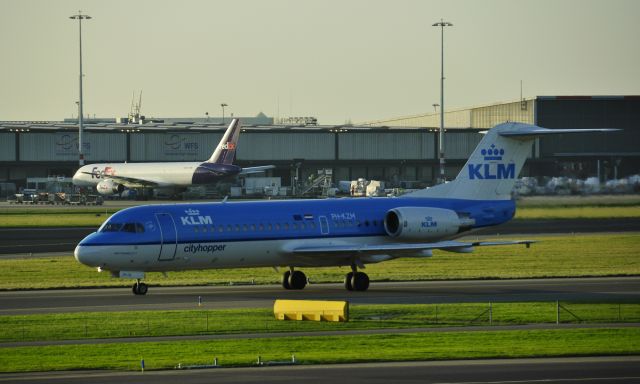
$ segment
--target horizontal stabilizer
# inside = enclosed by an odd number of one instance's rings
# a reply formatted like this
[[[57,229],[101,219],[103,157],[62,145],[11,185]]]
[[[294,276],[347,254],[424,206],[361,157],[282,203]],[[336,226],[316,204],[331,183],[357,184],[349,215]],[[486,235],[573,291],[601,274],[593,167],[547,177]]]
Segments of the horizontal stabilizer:
[[[257,173],[262,173],[270,169],[276,169],[275,165],[267,165],[263,166],[247,167],[241,169],[240,175],[252,174]]]
[[[405,197],[440,198],[447,198],[481,200],[510,200],[512,191],[526,159],[532,154],[531,149],[536,139],[547,135],[592,133],[607,133],[621,130],[612,128],[592,129],[550,129],[523,123],[510,122],[501,124],[485,132],[484,136],[456,177],[453,181],[436,185],[430,188],[409,193]]]
[[[516,138],[521,137],[525,138],[549,135],[560,134],[583,133],[611,132],[621,130],[619,129],[610,128],[590,129],[549,129],[531,125],[517,127],[519,128],[515,130],[503,130],[498,132],[499,135],[505,137],[511,137]]]

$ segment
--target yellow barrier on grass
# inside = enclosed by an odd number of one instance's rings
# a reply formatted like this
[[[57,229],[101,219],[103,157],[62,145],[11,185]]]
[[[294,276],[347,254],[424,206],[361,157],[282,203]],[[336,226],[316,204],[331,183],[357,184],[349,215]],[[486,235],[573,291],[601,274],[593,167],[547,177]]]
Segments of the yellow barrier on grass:
[[[347,301],[323,301],[301,300],[276,300],[274,304],[274,314],[277,320],[300,320],[345,322],[349,320],[349,305]]]

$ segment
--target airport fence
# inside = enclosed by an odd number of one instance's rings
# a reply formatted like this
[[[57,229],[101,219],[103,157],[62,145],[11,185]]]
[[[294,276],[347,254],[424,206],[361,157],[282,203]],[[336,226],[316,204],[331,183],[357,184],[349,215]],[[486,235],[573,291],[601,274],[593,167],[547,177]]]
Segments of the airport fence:
[[[350,321],[346,323],[303,321],[278,321],[269,309],[238,310],[205,310],[83,313],[79,314],[57,314],[12,316],[0,316],[0,342],[47,340],[63,340],[97,338],[119,338],[213,334],[238,334],[276,332],[425,327],[495,325],[583,323],[619,323],[640,322],[640,303],[572,303],[556,301],[555,302],[495,303],[458,303],[411,305],[358,305],[350,307]]]

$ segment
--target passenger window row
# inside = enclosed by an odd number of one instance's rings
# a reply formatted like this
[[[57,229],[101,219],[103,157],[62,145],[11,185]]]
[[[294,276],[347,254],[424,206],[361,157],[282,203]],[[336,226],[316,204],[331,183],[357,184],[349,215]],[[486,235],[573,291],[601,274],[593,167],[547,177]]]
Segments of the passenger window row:
[[[284,223],[250,224],[233,224],[205,226],[194,226],[194,232],[209,233],[217,232],[221,233],[226,232],[255,232],[289,230],[314,230],[317,226],[312,220],[305,222]],[[144,226],[140,223],[107,223],[102,227],[101,232],[118,232],[141,233],[145,232]],[[334,228],[348,228],[358,226],[378,226],[378,220],[366,220],[362,222],[357,220],[349,220],[339,221],[333,220]]]
[[[367,227],[372,226],[377,226],[379,221],[375,220],[370,221],[368,220],[361,221],[357,220],[334,220],[333,223],[335,228],[347,228],[356,226],[359,227],[363,226]],[[382,221],[380,221],[380,224],[382,224]]]
[[[199,233],[212,233],[216,232],[220,233],[227,232],[255,232],[289,230],[295,230],[316,229],[316,224],[312,221],[306,221],[308,222],[292,223],[286,223],[248,224],[233,224],[205,226],[194,226],[194,232]],[[334,219],[333,223],[335,228],[348,228],[365,226],[365,227],[382,225],[382,221],[374,220],[366,220],[362,221],[354,220],[335,221]]]
[[[194,232],[199,233],[212,233],[216,232],[220,233],[227,232],[247,232],[249,231],[254,232],[258,231],[261,232],[268,231],[293,230],[304,230],[308,229],[313,230],[316,228],[316,224],[312,222],[300,223],[272,223],[262,224],[264,223],[256,224],[234,224],[203,226],[194,226]]]

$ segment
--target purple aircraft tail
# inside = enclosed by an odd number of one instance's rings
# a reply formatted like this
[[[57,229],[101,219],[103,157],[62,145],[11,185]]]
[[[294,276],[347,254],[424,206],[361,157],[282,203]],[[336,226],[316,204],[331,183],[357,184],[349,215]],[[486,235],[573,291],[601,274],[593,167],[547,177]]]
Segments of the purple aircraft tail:
[[[239,120],[234,118],[229,125],[222,138],[209,160],[207,160],[208,163],[227,164],[231,164],[234,162],[235,158],[237,144],[241,127]]]

